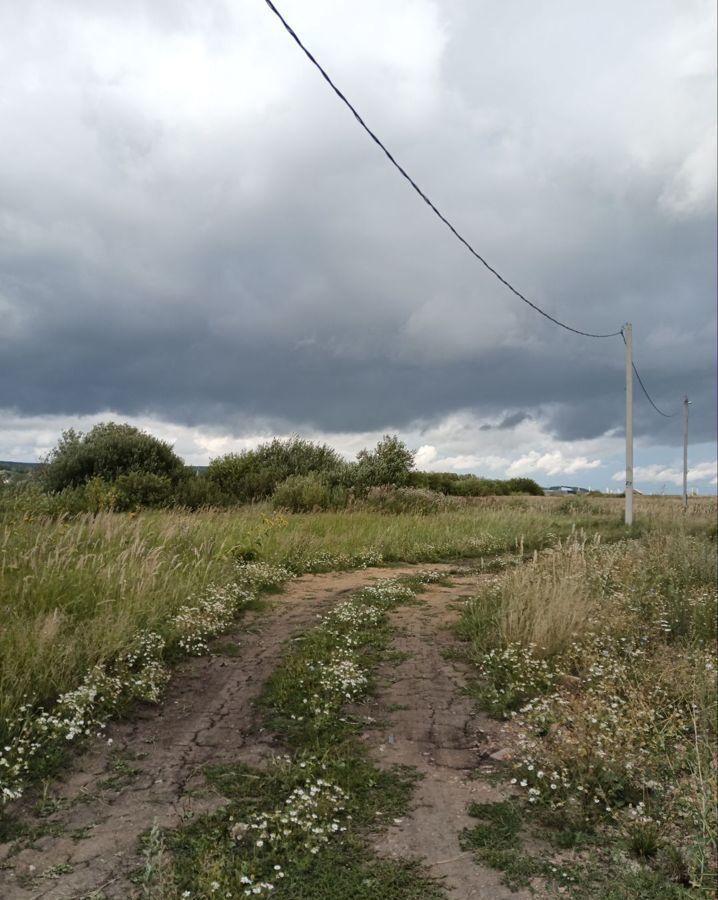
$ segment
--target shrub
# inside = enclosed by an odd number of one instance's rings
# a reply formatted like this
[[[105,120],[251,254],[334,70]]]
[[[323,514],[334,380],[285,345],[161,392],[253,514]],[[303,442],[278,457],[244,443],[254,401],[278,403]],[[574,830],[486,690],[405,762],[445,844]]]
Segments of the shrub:
[[[320,475],[313,473],[306,475],[298,475],[290,476],[277,487],[272,497],[273,508],[287,510],[293,512],[310,512],[314,510],[323,510],[340,508],[346,506],[348,493],[341,485],[331,485]]]
[[[213,481],[203,474],[197,474],[193,470],[189,470],[186,476],[177,485],[173,494],[173,501],[174,505],[194,510],[202,508],[226,506],[230,500]]]
[[[346,465],[337,451],[326,445],[320,445],[296,437],[286,440],[276,439],[253,450],[235,454],[229,454],[211,461],[207,476],[226,496],[240,502],[264,499],[271,496],[277,486],[291,476],[304,476],[317,473],[339,477]]]
[[[442,495],[432,491],[407,487],[396,488],[388,486],[370,488],[364,501],[367,506],[374,510],[392,514],[404,514],[425,515],[438,512],[446,508],[447,502]]]
[[[163,507],[171,504],[173,491],[172,481],[168,477],[144,472],[131,472],[119,476],[114,483],[113,487],[116,493],[116,501],[113,508],[123,511],[132,510],[142,507]]]
[[[537,482],[530,478],[524,477],[509,479],[506,483],[510,494],[514,494],[518,493],[523,494],[527,494],[537,496],[543,496],[544,492]]]
[[[482,497],[487,496],[503,496],[511,494],[528,494],[540,496],[544,493],[542,489],[532,478],[516,478],[505,480],[483,478],[472,474],[464,474],[440,472],[410,472],[408,483],[412,486],[425,488],[452,496]]]
[[[48,455],[41,475],[42,481],[47,490],[54,492],[82,486],[95,476],[112,483],[120,476],[132,473],[144,473],[162,477],[175,481],[181,477],[184,467],[183,461],[175,454],[170,445],[130,425],[110,422],[97,424],[86,435],[71,429],[64,432],[56,447]]]

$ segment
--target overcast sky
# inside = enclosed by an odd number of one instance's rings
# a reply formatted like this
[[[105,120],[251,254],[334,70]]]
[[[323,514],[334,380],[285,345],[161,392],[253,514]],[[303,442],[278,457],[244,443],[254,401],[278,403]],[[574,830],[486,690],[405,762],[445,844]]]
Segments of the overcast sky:
[[[559,330],[523,305],[468,254],[401,179],[294,45],[262,0],[0,0],[0,459],[37,459],[71,425],[85,429],[103,419],[130,421],[170,440],[190,463],[293,432],[328,441],[350,456],[385,432],[397,432],[415,449],[422,467],[498,476],[528,474],[542,482],[620,488],[623,478],[624,359],[622,339],[590,340]],[[563,0],[285,0],[279,7],[361,112],[424,189],[497,269],[546,310],[583,331],[613,331],[632,321],[637,365],[656,402],[669,413],[691,396],[691,483],[702,491],[716,491],[716,364],[716,25],[714,0],[606,0],[601,4]],[[680,482],[682,421],[658,416],[636,393],[636,486],[674,492]]]

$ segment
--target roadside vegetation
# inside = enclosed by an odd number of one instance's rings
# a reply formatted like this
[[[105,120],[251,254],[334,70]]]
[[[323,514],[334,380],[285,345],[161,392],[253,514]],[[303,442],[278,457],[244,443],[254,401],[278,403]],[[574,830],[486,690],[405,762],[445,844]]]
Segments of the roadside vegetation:
[[[106,512],[72,517],[3,513],[0,567],[4,627],[0,633],[0,722],[12,718],[25,703],[47,707],[61,694],[77,687],[88,670],[129,650],[140,632],[159,632],[169,649],[178,645],[176,618],[182,608],[193,604],[215,586],[223,587],[235,579],[237,566],[250,561],[280,565],[293,574],[354,568],[398,561],[431,562],[462,557],[490,566],[502,554],[515,554],[551,545],[560,534],[567,534],[577,521],[592,528],[601,523],[621,534],[614,512],[592,517],[562,512],[560,502],[536,500],[539,505],[473,506],[429,515],[400,513],[390,516],[366,510],[288,515],[275,512],[267,505],[197,512],[148,510],[135,514]]]
[[[505,870],[512,883],[528,883],[535,874],[574,884],[571,896],[671,898],[703,894],[713,897],[716,884],[716,544],[709,528],[691,533],[677,516],[671,528],[664,525],[636,540],[606,543],[577,533],[523,566],[510,570],[465,605],[459,630],[477,674],[475,693],[484,709],[496,717],[508,719],[519,746],[509,773],[518,795],[512,804],[474,810],[481,823],[464,838],[482,861]],[[553,861],[525,849],[519,833],[533,827],[557,848]],[[505,840],[495,828],[498,819],[507,826]]]

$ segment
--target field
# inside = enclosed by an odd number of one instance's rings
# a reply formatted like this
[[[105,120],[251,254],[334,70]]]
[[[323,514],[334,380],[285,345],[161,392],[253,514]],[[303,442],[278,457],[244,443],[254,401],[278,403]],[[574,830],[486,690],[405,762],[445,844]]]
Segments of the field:
[[[676,498],[638,498],[636,527],[625,531],[619,498],[458,497],[445,508],[421,516],[356,509],[287,515],[262,504],[219,510],[152,510],[57,516],[0,504],[2,526],[0,668],[0,782],[4,797],[0,828],[0,895],[11,897],[179,897],[418,898],[525,896],[688,898],[712,895],[715,884],[716,501],[697,498],[685,514]],[[125,845],[115,864],[105,862],[111,841]]]

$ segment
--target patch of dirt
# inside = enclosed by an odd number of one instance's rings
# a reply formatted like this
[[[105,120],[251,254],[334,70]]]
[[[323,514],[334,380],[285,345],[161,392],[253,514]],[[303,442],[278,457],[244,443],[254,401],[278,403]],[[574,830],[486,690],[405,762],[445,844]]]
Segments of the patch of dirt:
[[[442,879],[451,900],[525,900],[533,895],[525,891],[514,892],[501,884],[499,872],[476,865],[470,851],[462,851],[459,839],[464,828],[477,824],[466,812],[471,801],[492,802],[507,799],[506,789],[471,777],[480,765],[484,770],[492,768],[491,754],[505,750],[511,739],[508,729],[476,711],[475,703],[465,693],[467,666],[448,657],[458,646],[450,629],[459,615],[455,605],[460,598],[477,592],[481,576],[452,577],[453,587],[430,586],[422,596],[425,605],[402,607],[392,618],[400,630],[391,648],[400,658],[399,664],[389,661],[378,670],[379,693],[359,710],[379,723],[362,735],[374,759],[384,766],[403,765],[415,767],[422,777],[415,787],[412,813],[397,821],[376,840],[375,851],[388,858],[410,858],[422,860],[433,876]]]
[[[293,580],[283,594],[271,599],[269,612],[245,616],[235,633],[219,637],[217,644],[226,654],[187,660],[176,668],[162,704],[140,708],[131,720],[110,725],[104,738],[75,760],[63,780],[55,784],[43,807],[54,811],[40,818],[32,812],[30,796],[15,811],[21,822],[47,832],[22,849],[14,842],[0,846],[0,896],[9,900],[76,900],[94,898],[125,900],[134,893],[128,876],[142,863],[138,851],[138,837],[156,822],[160,827],[174,827],[191,817],[219,806],[222,798],[208,793],[201,769],[208,764],[237,760],[257,765],[279,751],[275,736],[262,727],[260,714],[253,703],[280,660],[285,643],[314,625],[316,616],[371,579],[409,573],[420,567],[407,566],[308,576]],[[237,655],[226,655],[227,645],[238,645]]]

